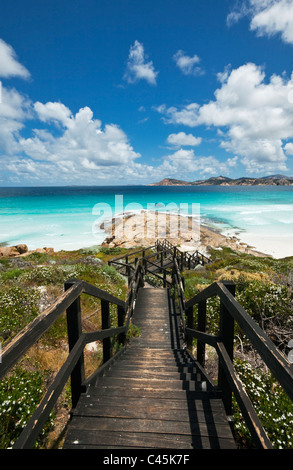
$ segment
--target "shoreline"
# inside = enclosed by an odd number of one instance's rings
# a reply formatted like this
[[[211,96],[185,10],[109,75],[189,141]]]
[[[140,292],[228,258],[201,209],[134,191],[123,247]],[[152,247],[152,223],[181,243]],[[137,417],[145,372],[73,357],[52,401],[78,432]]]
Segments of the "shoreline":
[[[119,216],[103,224],[102,227],[107,235],[101,246],[114,247],[122,247],[129,248],[137,246],[144,246],[153,245],[157,239],[168,238],[173,245],[178,245],[185,251],[198,251],[207,256],[209,255],[209,248],[218,249],[222,246],[245,253],[266,257],[273,256],[269,253],[265,253],[259,250],[254,246],[233,234],[226,234],[211,225],[201,223],[196,217],[184,216],[176,214],[159,212],[154,213],[151,211],[143,210],[138,213],[128,214],[123,217]],[[170,234],[170,225],[173,229],[173,233]],[[181,230],[182,225],[185,230]]]
[[[23,244],[8,246],[0,245],[0,258],[23,257],[35,252],[44,253],[56,253],[62,251],[73,251],[101,246],[106,247],[119,247],[128,248],[153,245],[157,239],[167,238],[173,244],[181,247],[183,251],[198,251],[209,257],[209,248],[221,250],[221,247],[228,247],[234,250],[260,257],[271,257],[277,259],[293,256],[290,252],[292,248],[292,236],[264,236],[263,234],[249,233],[237,228],[229,228],[221,229],[206,220],[202,224],[198,216],[187,216],[169,212],[152,211],[144,209],[142,210],[119,215],[103,223],[98,227],[100,239],[95,241],[93,233],[93,244],[60,249],[46,247],[31,249]],[[17,247],[21,247],[18,253]]]

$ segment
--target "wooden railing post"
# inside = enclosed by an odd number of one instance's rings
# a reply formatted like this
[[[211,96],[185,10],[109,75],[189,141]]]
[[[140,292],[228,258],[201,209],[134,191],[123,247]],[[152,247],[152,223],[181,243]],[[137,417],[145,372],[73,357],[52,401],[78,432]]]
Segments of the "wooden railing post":
[[[72,350],[79,338],[82,333],[81,318],[80,296],[66,309],[67,327],[68,337],[69,353]],[[71,374],[71,386],[72,404],[72,408],[75,408],[81,393],[81,387],[85,377],[84,360],[84,356],[82,352],[80,359],[77,362]],[[65,282],[64,286],[65,292],[74,284],[79,281],[71,279]]]
[[[187,323],[187,327],[192,329],[194,327],[193,322],[193,307],[189,307],[186,311]],[[192,338],[191,336],[187,336],[187,348],[191,348],[192,344]]]
[[[125,256],[125,261],[126,267],[125,272],[126,276],[129,276],[129,272],[128,261],[128,255]]]
[[[138,287],[140,288],[144,287],[144,279],[143,268],[141,264],[140,263],[138,270],[138,279],[139,277],[138,283]]]
[[[183,290],[185,293],[185,279],[182,275],[181,278]]]
[[[220,307],[220,336],[231,361],[233,364],[233,354],[234,332],[234,320],[232,316],[224,305],[221,300]],[[218,373],[218,385],[222,391],[223,401],[227,415],[232,415],[232,391],[224,370],[219,360]],[[224,281],[223,283],[230,293],[235,297],[235,283],[232,281]]]
[[[204,300],[198,303],[198,330],[202,332],[206,332],[206,300]],[[201,364],[203,368],[205,365],[205,343],[204,343],[199,340],[197,340],[197,359],[200,364]]]
[[[126,271],[126,272],[128,280],[128,287],[129,287],[131,280],[131,267],[128,265],[127,264]]]
[[[110,315],[109,302],[104,300],[101,300],[102,325],[102,329],[106,329],[110,328]],[[103,341],[103,363],[107,362],[111,357],[111,338],[104,338]]]
[[[117,309],[118,323],[118,327],[122,326],[124,325],[125,315],[125,308],[118,305]],[[123,345],[125,341],[125,333],[121,333],[118,337],[118,342]]]

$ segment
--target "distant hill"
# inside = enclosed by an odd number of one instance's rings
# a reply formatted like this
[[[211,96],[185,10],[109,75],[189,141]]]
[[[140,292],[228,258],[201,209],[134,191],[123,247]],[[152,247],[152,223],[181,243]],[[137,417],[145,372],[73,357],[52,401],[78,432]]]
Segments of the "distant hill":
[[[282,175],[269,175],[271,176],[259,177],[261,178],[243,177],[234,179],[222,176],[212,177],[206,180],[199,180],[191,182],[169,178],[166,178],[157,183],[149,184],[149,186],[189,186],[196,185],[194,186],[207,185],[234,186],[242,186],[247,185],[251,186],[258,185],[271,185],[275,186],[279,185],[282,186],[293,185],[293,177],[290,177]]]

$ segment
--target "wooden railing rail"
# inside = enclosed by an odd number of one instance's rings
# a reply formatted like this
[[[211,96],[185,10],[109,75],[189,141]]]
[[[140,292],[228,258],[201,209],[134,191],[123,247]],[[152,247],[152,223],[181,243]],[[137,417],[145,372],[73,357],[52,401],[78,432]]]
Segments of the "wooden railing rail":
[[[185,318],[185,295],[184,291],[183,278],[181,277],[179,268],[176,257],[174,257],[173,263],[172,280],[172,284],[174,291],[174,298],[177,298],[179,310],[180,311],[181,323],[182,330],[184,338],[185,338],[186,325]]]
[[[154,276],[159,279],[163,283],[163,287],[166,288],[167,286],[172,287],[172,282],[170,282],[167,278],[167,271],[163,269],[163,276],[162,276],[157,273],[150,271],[149,271],[146,269],[145,271],[147,275],[148,271],[152,276]]]
[[[120,270],[125,268],[126,272],[125,274],[129,276],[131,266],[133,267],[139,257],[148,260],[152,258],[161,258],[161,265],[163,265],[163,259],[170,255],[172,259],[176,257],[180,270],[182,271],[186,268],[191,269],[199,264],[204,265],[211,262],[209,258],[201,253],[197,250],[192,253],[182,251],[171,243],[167,238],[162,240],[157,240],[155,244],[149,247],[138,250],[130,254],[120,256],[109,260],[108,264],[113,266]],[[146,255],[146,251],[155,249],[157,251]]]
[[[2,349],[2,361],[0,364],[0,379],[4,377],[9,371],[27,351],[50,327],[59,317],[81,294],[83,290],[83,283],[81,280],[64,293],[48,308],[40,314],[22,330]]]
[[[139,287],[143,287],[144,277],[144,271],[140,261],[137,261],[131,280],[126,302],[86,282],[73,279],[66,281],[64,285],[65,291],[52,305],[38,316],[19,333],[3,348],[0,366],[0,379],[4,377],[28,350],[50,327],[66,310],[69,354],[40,403],[12,448],[21,449],[32,447],[51,412],[69,377],[71,378],[72,407],[75,407],[81,394],[93,378],[94,373],[89,379],[85,379],[83,351],[86,344],[96,341],[103,341],[103,364],[105,365],[113,359],[111,338],[118,337],[118,341],[124,343],[133,311],[135,301]],[[101,302],[102,330],[91,332],[82,333],[80,298],[81,294],[85,294],[99,298]],[[118,327],[110,327],[110,304],[117,305]]]
[[[169,240],[166,239],[162,240],[157,240],[156,244],[157,250],[161,249],[167,251],[173,255],[178,261],[179,266],[181,271],[186,267],[189,269],[199,264],[205,265],[211,262],[209,258],[201,253],[197,249],[194,253],[185,252],[181,251],[178,247],[174,246]]]
[[[117,265],[122,267],[127,266],[133,266],[139,258],[137,257],[134,258],[133,263],[130,263],[129,260],[130,256],[126,256],[113,259],[112,259],[108,261],[108,265]],[[152,258],[158,258],[160,254],[161,256],[166,254],[166,250],[157,251],[148,255],[144,255],[147,250],[146,248],[145,250],[141,250],[135,253],[141,253],[141,258],[148,260]],[[125,262],[121,262],[120,260],[122,259],[125,258]]]
[[[235,320],[257,351],[289,397],[293,401],[293,370],[288,361],[280,352],[269,338],[240,304],[235,300],[235,284],[230,281],[214,283],[185,303],[185,308],[187,319],[187,326],[185,330],[188,346],[193,338],[197,339],[197,360],[204,368],[205,360],[205,345],[209,344],[217,350],[219,364],[218,371],[218,386],[222,390],[223,400],[227,415],[232,415],[232,393],[233,391],[246,423],[257,446],[263,448],[273,448],[265,432],[246,392],[234,369],[233,359],[234,322]],[[220,299],[220,319],[218,336],[211,335],[206,332],[207,314],[207,299],[217,295]],[[198,308],[198,324],[195,330],[193,323],[193,308],[196,304]]]
[[[186,261],[183,254],[167,240],[156,243],[157,253],[145,256],[145,250],[136,251],[144,254],[140,259],[135,257],[135,264],[126,264],[128,271],[128,295],[124,301],[86,282],[74,279],[67,280],[64,286],[65,292],[47,309],[36,318],[19,333],[3,348],[0,366],[0,379],[5,376],[34,343],[40,338],[61,315],[66,311],[69,353],[67,358],[16,442],[13,448],[28,448],[32,447],[53,408],[69,377],[71,378],[72,407],[75,407],[82,391],[97,378],[122,350],[112,356],[112,337],[118,337],[118,341],[123,344],[131,321],[139,288],[144,286],[145,275],[148,271],[164,281],[164,286],[171,286],[180,314],[183,337],[188,347],[192,345],[192,339],[197,339],[197,360],[201,367],[205,367],[205,350],[206,344],[213,346],[218,354],[218,387],[221,391],[227,416],[232,415],[232,394],[233,392],[256,445],[261,448],[273,448],[247,394],[234,369],[233,360],[234,323],[236,322],[257,351],[289,397],[293,402],[293,367],[235,298],[235,285],[232,281],[215,282],[189,300],[185,300],[184,281],[180,269]],[[101,331],[82,332],[80,294],[93,296],[100,299],[102,326]],[[103,365],[86,380],[83,353],[85,345],[95,341],[103,341]],[[217,335],[212,335],[207,332],[207,300],[217,295],[220,300],[219,331]],[[172,282],[166,279],[168,271],[163,265],[163,257],[166,252],[173,256]],[[110,319],[110,304],[117,306],[117,326],[111,328]],[[163,273],[163,277],[148,270],[148,263],[157,267]],[[149,259],[158,253],[164,253],[157,264]],[[197,326],[194,325],[194,306],[198,309]]]
[[[125,327],[127,331],[128,329],[130,320],[133,314],[134,306],[138,291],[139,288],[144,286],[144,270],[140,260],[137,260],[135,268],[133,275],[129,284],[128,293],[125,304],[125,309],[127,317]]]
[[[140,249],[128,254],[117,257],[109,260],[108,263],[109,265],[118,264],[122,261],[121,260],[125,259],[125,263],[126,264],[131,264],[130,261],[130,259],[134,257],[134,258],[133,262],[138,256],[136,255],[141,255],[141,257],[144,257],[146,252],[148,251],[156,248],[156,245],[152,245],[154,246],[148,246],[150,247]],[[124,263],[120,263],[123,264],[124,264]]]

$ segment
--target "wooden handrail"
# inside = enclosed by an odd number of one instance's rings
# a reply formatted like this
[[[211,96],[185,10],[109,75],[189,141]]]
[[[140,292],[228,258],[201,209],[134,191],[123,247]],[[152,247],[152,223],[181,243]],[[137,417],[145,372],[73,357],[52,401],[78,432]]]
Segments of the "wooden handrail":
[[[90,284],[84,281],[82,281],[83,285],[83,293],[88,294],[90,295],[114,304],[125,308],[125,302],[122,300],[102,290],[97,287]]]
[[[17,362],[21,357],[48,329],[65,310],[67,315],[69,355],[45,395],[16,442],[13,448],[28,448],[32,446],[50,413],[67,380],[71,375],[72,402],[74,407],[78,400],[82,389],[99,374],[99,368],[89,380],[84,378],[83,351],[86,344],[95,341],[103,341],[103,353],[104,363],[101,369],[116,356],[111,356],[111,347],[110,338],[116,336],[125,338],[128,330],[139,288],[143,286],[145,273],[144,265],[146,261],[159,267],[166,277],[167,269],[142,257],[136,260],[132,275],[129,279],[129,287],[126,302],[86,282],[72,279],[65,283],[65,292],[50,306],[20,332],[3,348],[0,366],[0,378],[4,376]],[[265,448],[273,448],[260,422],[244,388],[235,371],[233,364],[234,321],[236,321],[244,333],[251,342],[289,397],[293,400],[293,370],[286,358],[280,353],[273,343],[235,298],[235,285],[232,281],[215,282],[189,300],[185,300],[184,285],[176,255],[176,248],[166,241],[165,246],[173,253],[172,283],[163,279],[168,284],[173,287],[178,299],[183,336],[188,345],[193,337],[197,340],[197,357],[200,367],[204,367],[205,345],[208,344],[214,347],[218,355],[219,367],[218,385],[222,392],[224,405],[228,416],[232,411],[232,391],[233,391],[248,427],[258,447]],[[83,334],[81,327],[80,294],[90,295],[101,299],[102,323],[102,330]],[[220,330],[218,336],[206,333],[207,300],[214,296],[220,297]],[[111,327],[109,304],[117,305],[118,327]],[[198,329],[193,328],[193,307],[198,305]],[[158,241],[156,248],[162,246]]]
[[[166,239],[162,240],[157,240],[156,244],[157,248],[163,247],[160,249],[166,250],[173,253],[177,259],[178,256],[181,260],[183,256],[185,262],[189,267],[190,269],[192,262],[198,264],[199,264],[199,260],[201,259],[203,265],[206,264],[210,263],[211,261],[208,257],[204,255],[197,250],[193,253],[184,252],[179,249],[178,247],[174,246]]]
[[[217,288],[218,294],[223,303],[237,322],[242,330],[254,346],[264,361],[292,401],[293,401],[293,370],[288,361],[276,347],[274,344],[266,334],[248,313],[230,293],[224,285],[220,283],[217,283]]]
[[[213,296],[217,295],[217,288],[216,290],[217,283],[215,282],[207,287],[192,298],[187,301],[185,306],[187,310],[188,309],[199,303],[208,299]]]
[[[237,402],[245,419],[254,441],[261,449],[272,449],[272,445],[268,437],[246,392],[241,382],[236,373],[232,362],[222,342],[217,342],[216,347],[220,362],[224,368],[227,377],[232,391],[233,391]]]
[[[175,255],[173,261],[174,265],[172,275],[173,282],[172,280],[172,283],[175,290],[176,287],[176,291],[178,296],[180,313],[182,326],[183,336],[185,339],[186,332],[185,311],[185,296],[184,289],[182,281],[182,278],[180,274],[179,267]]]
[[[53,382],[48,389],[44,397],[35,411],[29,420],[26,426],[13,446],[14,449],[20,449],[31,448],[36,440],[42,428],[49,416],[56,402],[76,364],[80,357],[86,343],[86,335],[82,334],[69,354],[67,359],[57,374]]]
[[[185,306],[186,310],[201,302],[213,296],[218,295],[225,306],[256,349],[273,374],[280,383],[292,401],[293,399],[293,388],[292,384],[293,378],[293,374],[292,367],[289,363],[266,334],[228,290],[223,283],[215,282],[209,286],[187,302]]]
[[[203,264],[207,264],[211,262],[209,258],[202,254],[197,250],[193,253],[184,252],[175,246],[166,239],[161,240],[157,240],[155,245],[145,248],[136,251],[130,254],[126,255],[122,255],[118,257],[112,259],[108,261],[109,265],[117,266],[117,265],[121,267],[121,269],[125,266],[133,269],[132,263],[129,263],[129,259],[131,256],[141,254],[141,258],[148,260],[159,255],[168,253],[172,255],[172,259],[175,255],[176,258],[180,259],[180,263],[181,271],[187,265],[190,269],[192,265]],[[157,251],[148,255],[145,255],[146,250],[157,248]],[[126,263],[121,263],[121,260],[125,258]]]
[[[126,302],[86,282],[74,279],[65,282],[65,291],[54,303],[31,322],[20,332],[3,348],[0,366],[0,378],[4,377],[25,353],[48,329],[66,310],[67,318],[69,349],[68,356],[43,398],[14,445],[16,449],[32,447],[51,412],[70,375],[71,375],[72,403],[74,408],[78,400],[84,383],[84,375],[83,352],[85,345],[94,341],[103,341],[104,361],[111,359],[109,339],[115,336],[126,336],[133,311],[134,302],[139,288],[143,283],[144,273],[140,262],[138,261],[135,268],[129,288],[129,294]],[[81,324],[80,297],[82,293],[99,298],[102,306],[102,330],[82,334]],[[107,327],[110,323],[109,306],[110,302],[118,307],[118,327]],[[125,324],[121,325],[121,321],[126,318]]]
[[[49,307],[40,314],[13,338],[2,350],[2,363],[0,363],[0,379],[7,374],[7,373],[18,361],[25,353],[48,329],[59,317],[81,294],[83,290],[83,282],[79,281],[63,294]]]
[[[156,247],[156,245],[155,245],[144,248],[143,248],[134,252],[132,252],[127,255],[122,255],[113,259],[112,259],[108,261],[112,264],[114,262],[124,258],[126,256],[130,257],[137,254],[148,250]]]
[[[233,364],[233,346],[234,328],[233,324],[235,320],[262,358],[291,400],[293,400],[293,370],[286,358],[280,352],[266,334],[239,303],[230,291],[234,284],[231,280],[224,282],[215,282],[185,303],[188,325],[185,329],[185,335],[189,338],[195,338],[202,344],[208,344],[214,347],[219,357],[219,369],[225,376],[219,374],[219,385],[223,392],[223,399],[226,409],[231,410],[232,394],[233,390],[247,425],[256,444],[262,448],[273,448],[256,414],[243,386],[236,373]],[[201,328],[197,330],[190,326],[192,322],[194,305],[200,306],[215,295],[219,296],[221,304],[220,313],[220,336],[209,335]],[[200,350],[198,342],[198,361],[204,366],[204,348]],[[199,321],[203,325],[207,324],[202,319],[202,315],[206,316],[206,307],[199,314]],[[227,350],[227,344],[230,351]]]

